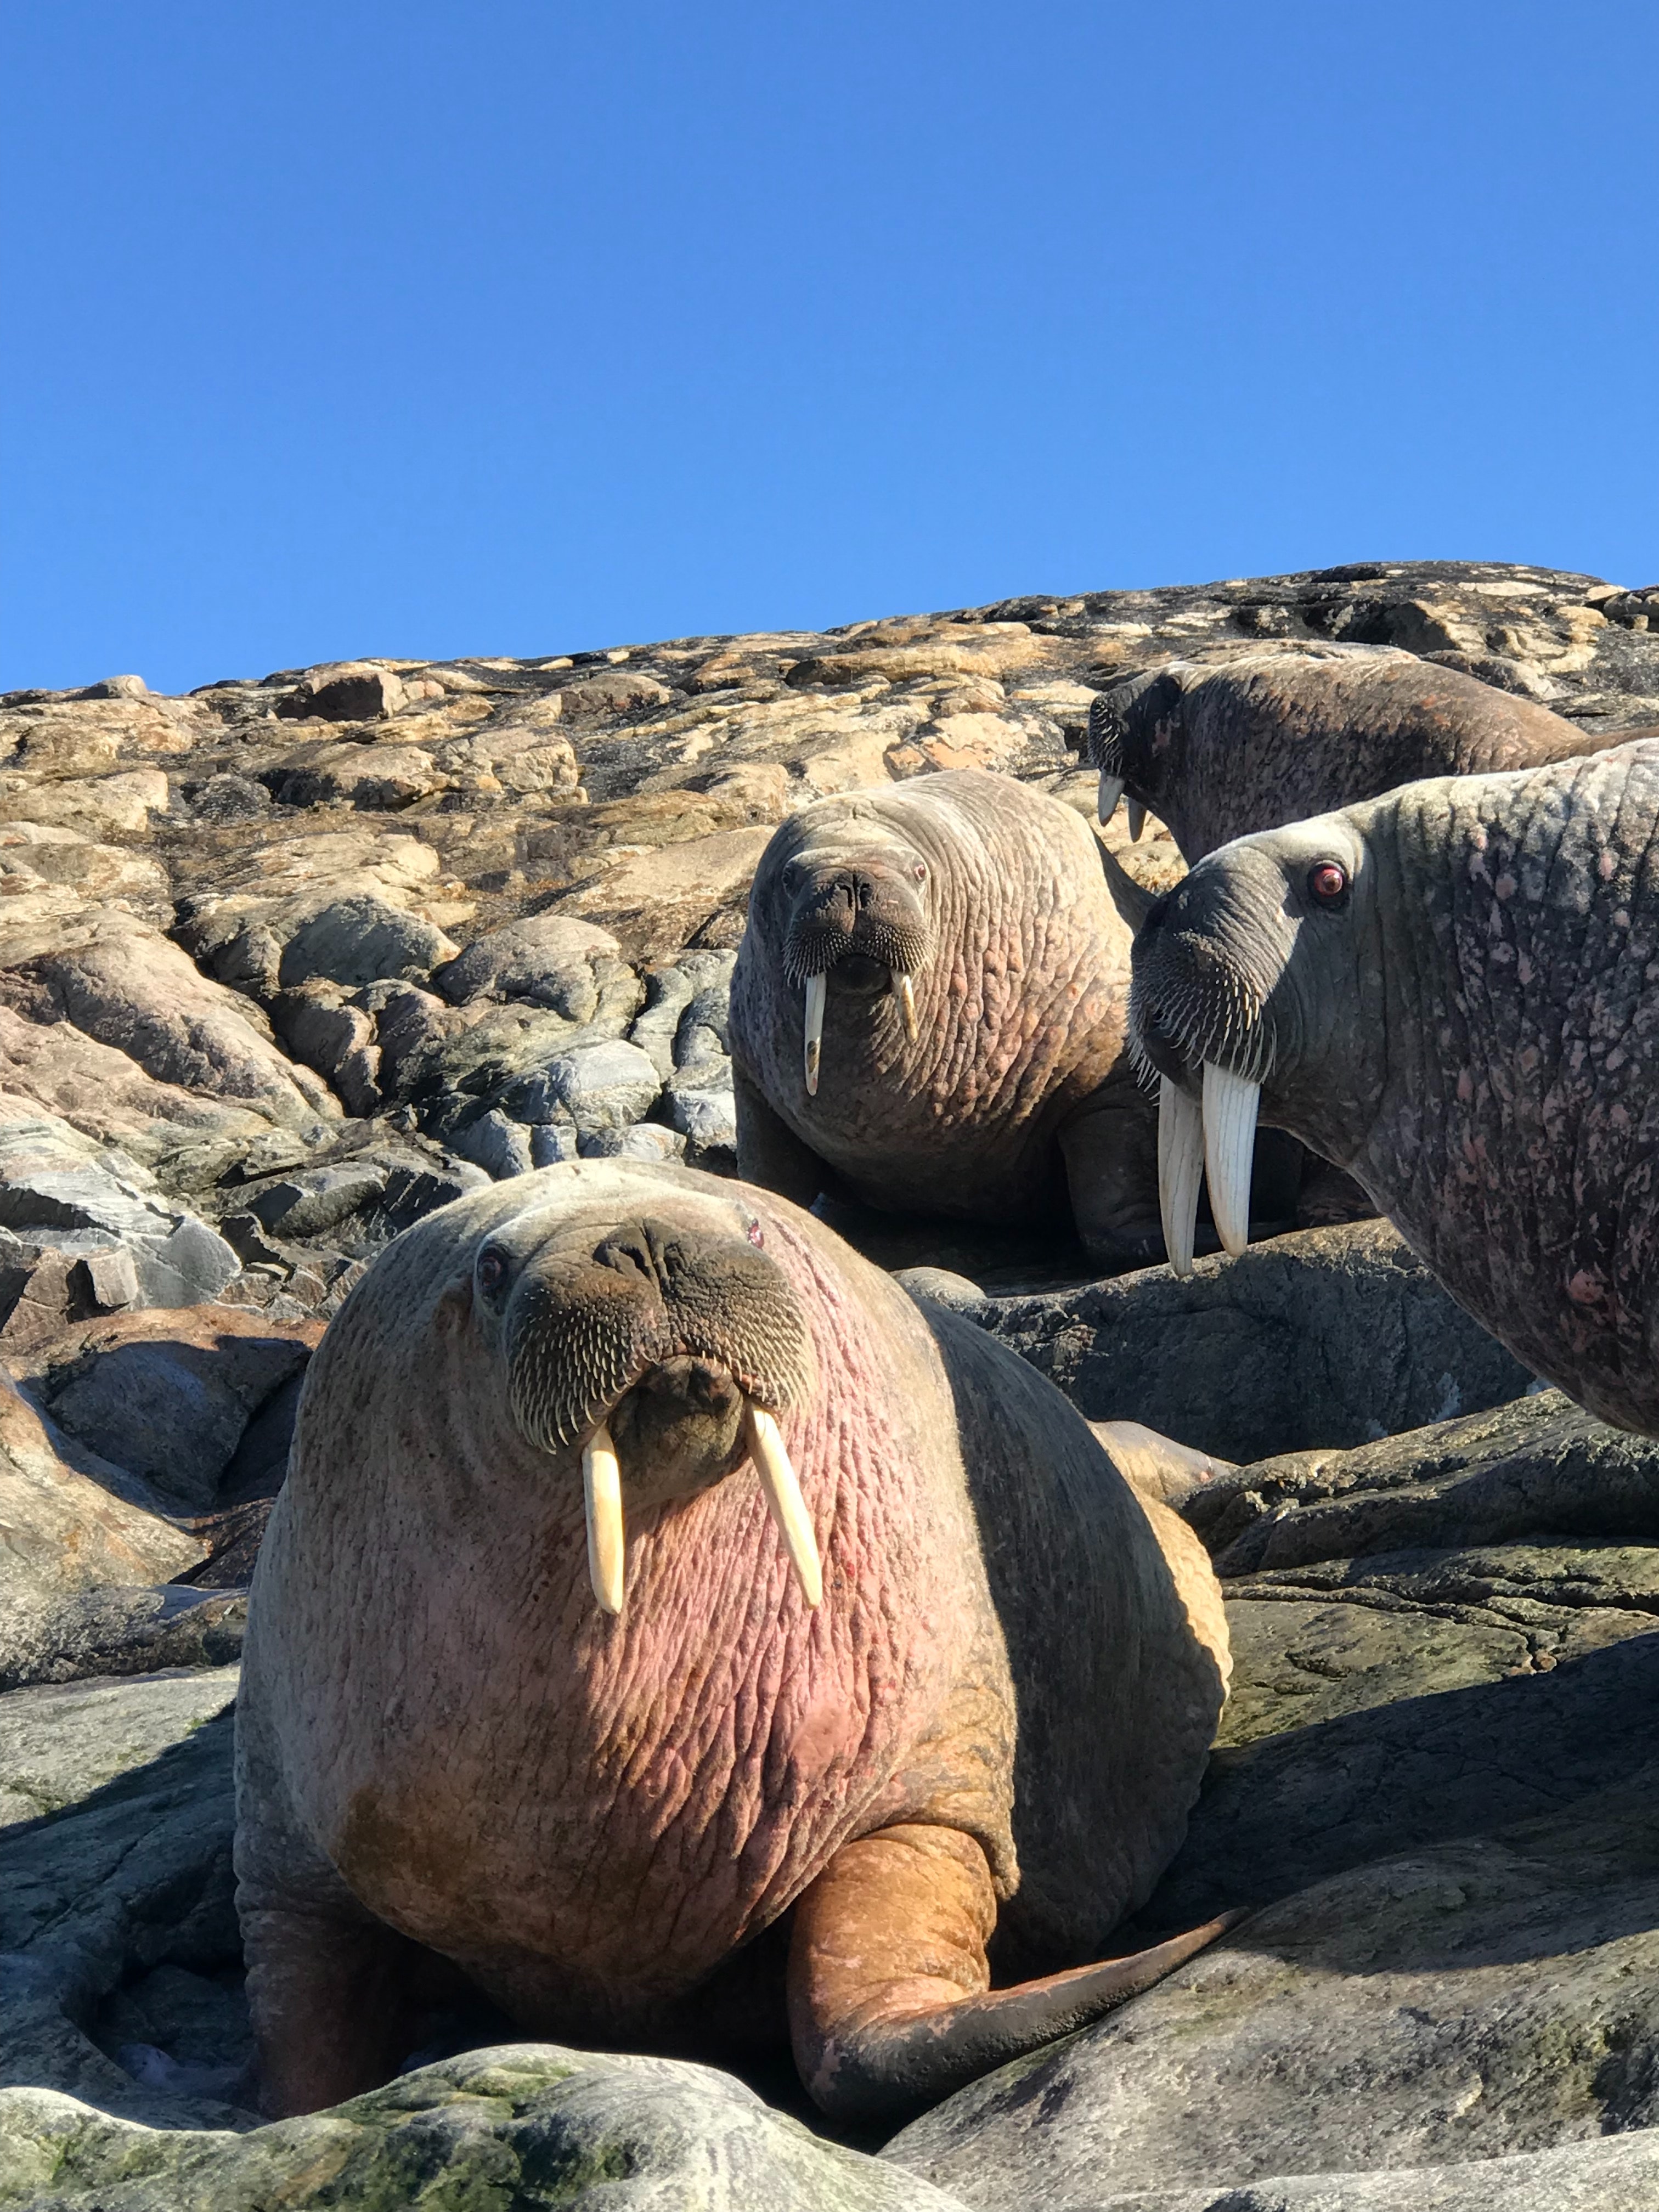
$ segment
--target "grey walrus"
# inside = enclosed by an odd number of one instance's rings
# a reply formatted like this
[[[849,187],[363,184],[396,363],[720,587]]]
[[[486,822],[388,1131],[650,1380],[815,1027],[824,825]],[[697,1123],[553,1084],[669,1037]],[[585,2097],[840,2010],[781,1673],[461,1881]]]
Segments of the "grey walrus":
[[[1105,888],[1094,834],[1074,809],[1005,776],[964,769],[819,800],[786,819],[761,857],[732,986],[730,1014],[739,1173],[805,1206],[826,1188],[879,1207],[1002,1224],[1071,1218],[1090,1256],[1104,1265],[1159,1258],[1154,1117],[1125,1054],[1130,939]]]
[[[1182,1247],[1200,1170],[1227,1249],[1244,1243],[1243,1197],[1257,1114],[1350,1171],[1456,1299],[1528,1365],[1615,1425],[1659,1435],[1659,745],[1649,741],[1531,771],[1413,783],[1378,799],[1224,846],[1160,901],[1122,894],[1141,921],[1134,952],[1133,1028],[1139,1050],[1160,1072],[1165,1218],[1173,1251]]]
[[[1123,678],[1099,693],[1091,709],[1085,752],[1101,776],[1100,815],[1106,820],[1121,795],[1134,812],[1149,810],[1167,825],[1189,866],[1231,839],[1354,804],[1407,782],[1439,775],[1505,772],[1593,752],[1622,739],[1584,731],[1545,707],[1395,648],[1331,644],[1297,649],[1278,647],[1203,662],[1177,659]]]
[[[812,1218],[772,1195],[682,1169],[596,1160],[559,1165],[465,1197],[407,1231],[356,1287],[309,1369],[291,1464],[256,1573],[238,1718],[237,1895],[269,2109],[313,2109],[384,2081],[419,2039],[421,2006],[457,1972],[532,2035],[720,2054],[789,2038],[810,2091],[831,2112],[875,2117],[912,2108],[1119,2002],[1219,1933],[1219,1922],[1129,1959],[1089,1966],[1179,1845],[1225,1689],[1227,1638],[1213,1573],[1191,1531],[1124,1480],[1060,1392],[967,1321],[919,1305]]]

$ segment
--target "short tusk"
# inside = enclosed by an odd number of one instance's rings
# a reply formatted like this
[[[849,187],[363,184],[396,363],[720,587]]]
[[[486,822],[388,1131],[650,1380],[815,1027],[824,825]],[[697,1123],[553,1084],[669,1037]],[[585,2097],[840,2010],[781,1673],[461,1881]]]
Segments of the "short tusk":
[[[1167,1255],[1175,1275],[1186,1278],[1193,1273],[1196,1217],[1204,1155],[1203,1113],[1198,1103],[1167,1076],[1161,1078],[1158,1124],[1158,1179],[1160,1210]]]
[[[1102,770],[1099,775],[1097,793],[1097,815],[1100,823],[1103,826],[1109,823],[1123,793],[1124,778]]]
[[[1236,1257],[1248,1247],[1250,1186],[1261,1086],[1206,1061],[1203,1068],[1203,1127],[1206,1168],[1212,1211],[1217,1231],[1225,1250]]]
[[[891,988],[900,1005],[907,1037],[914,1043],[919,1036],[919,1027],[912,977],[909,974],[895,971],[891,977]]]
[[[1146,810],[1144,805],[1131,798],[1127,804],[1127,818],[1131,841],[1138,842],[1142,834],[1146,820]]]
[[[815,1096],[817,1089],[823,1025],[827,989],[827,976],[822,973],[808,977],[805,984],[805,1087],[809,1096]]]
[[[815,1607],[822,1597],[821,1566],[813,1527],[799,1482],[775,1419],[763,1408],[748,1401],[745,1407],[745,1440],[758,1475],[770,1513],[781,1534],[808,1606]]]
[[[596,1600],[603,1611],[615,1616],[623,1611],[625,1568],[625,1540],[618,1459],[608,1426],[601,1423],[584,1446],[581,1457],[590,1577]]]

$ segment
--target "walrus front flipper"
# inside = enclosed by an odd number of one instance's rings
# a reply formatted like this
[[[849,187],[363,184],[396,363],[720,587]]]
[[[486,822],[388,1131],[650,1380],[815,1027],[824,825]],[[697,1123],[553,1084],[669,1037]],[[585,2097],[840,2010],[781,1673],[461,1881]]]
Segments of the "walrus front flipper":
[[[845,1846],[797,1905],[787,1977],[792,2042],[802,2079],[820,2108],[841,2120],[895,2121],[943,2098],[988,2070],[1091,2021],[1147,1988],[1215,1940],[1243,1916],[1232,1912],[1144,1952],[992,1991],[985,1949],[997,1915],[989,1869],[980,1845],[963,1832],[937,1826],[896,1826]]]

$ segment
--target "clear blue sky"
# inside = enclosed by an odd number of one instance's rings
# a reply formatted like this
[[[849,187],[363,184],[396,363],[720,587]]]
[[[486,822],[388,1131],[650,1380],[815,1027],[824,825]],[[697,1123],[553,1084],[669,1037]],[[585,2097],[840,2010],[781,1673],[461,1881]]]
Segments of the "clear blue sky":
[[[3,15],[3,369],[0,373],[0,685],[68,685],[129,670],[167,690],[346,654],[544,653],[690,633],[838,622],[1023,592],[1202,580],[1381,556],[1494,557],[1589,569],[1632,586],[1659,580],[1659,12],[1639,6],[1538,4],[980,4],[506,0],[9,0]]]

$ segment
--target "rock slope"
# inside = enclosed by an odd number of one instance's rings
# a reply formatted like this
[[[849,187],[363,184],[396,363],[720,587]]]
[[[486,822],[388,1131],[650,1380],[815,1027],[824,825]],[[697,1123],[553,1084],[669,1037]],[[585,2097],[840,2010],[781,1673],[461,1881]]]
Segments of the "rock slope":
[[[342,663],[159,697],[135,677],[0,699],[0,2205],[465,2203],[1114,2206],[1146,2212],[1372,2212],[1644,2206],[1659,2198],[1659,2020],[1649,1998],[1659,1884],[1645,1807],[1658,1765],[1659,1455],[1545,1393],[1449,1304],[1382,1224],[1304,1232],[1175,1282],[1161,1269],[1087,1285],[1064,1251],[848,1214],[839,1226],[1022,1350],[1098,1422],[1145,1422],[1198,1448],[1170,1494],[1210,1544],[1227,1586],[1237,1664],[1234,1694],[1188,1844],[1127,1941],[1242,1901],[1261,1909],[1231,1942],[1097,2028],[948,2102],[875,2160],[823,2143],[707,2069],[518,2046],[444,2060],[333,2116],[257,2128],[229,1870],[229,1720],[246,1585],[311,1350],[361,1269],[402,1226],[488,1178],[609,1152],[733,1165],[726,992],[751,870],[775,823],[807,797],[966,764],[1022,776],[1091,811],[1076,752],[1094,685],[1139,664],[1248,650],[1265,639],[1390,643],[1524,694],[1609,734],[1659,723],[1659,592],[1498,564],[1360,563],[1317,574],[1006,604],[815,634],[692,639],[545,659]],[[1158,826],[1131,848],[1120,816],[1113,842],[1154,886],[1180,865]]]

